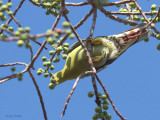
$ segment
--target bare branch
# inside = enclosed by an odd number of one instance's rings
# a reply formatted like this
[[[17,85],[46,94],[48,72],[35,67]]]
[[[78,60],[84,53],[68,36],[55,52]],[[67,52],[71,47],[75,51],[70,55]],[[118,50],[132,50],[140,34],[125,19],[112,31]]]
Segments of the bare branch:
[[[114,2],[106,3],[102,6],[110,6],[122,4],[129,3],[133,1],[134,0],[124,0],[126,1],[122,1]]]
[[[48,120],[47,115],[44,104],[42,96],[38,85],[36,82],[36,81],[31,71],[29,70],[28,72],[30,76],[31,77],[35,87],[36,87],[37,93],[38,94],[41,105],[43,111],[43,115],[45,120]]]
[[[68,6],[81,6],[88,5],[88,1],[84,2],[78,3],[71,3],[65,2],[65,5]]]
[[[16,63],[11,63],[0,65],[0,67],[12,66],[17,65],[22,65],[29,66],[25,63],[19,62],[14,62]]]

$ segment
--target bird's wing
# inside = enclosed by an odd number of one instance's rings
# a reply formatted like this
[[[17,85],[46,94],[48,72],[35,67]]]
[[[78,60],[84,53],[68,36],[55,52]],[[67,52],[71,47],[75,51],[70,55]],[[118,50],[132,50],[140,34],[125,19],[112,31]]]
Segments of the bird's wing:
[[[71,52],[80,45],[80,42],[79,41],[71,45],[67,52],[68,55],[70,52]],[[85,41],[87,40],[82,40],[83,43],[87,42]]]

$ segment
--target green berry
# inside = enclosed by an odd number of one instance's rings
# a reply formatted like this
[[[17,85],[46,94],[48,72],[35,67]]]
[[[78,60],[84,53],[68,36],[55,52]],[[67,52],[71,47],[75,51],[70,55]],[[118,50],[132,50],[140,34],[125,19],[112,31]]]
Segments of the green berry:
[[[103,115],[106,117],[107,116],[107,112],[105,111],[103,111]]]
[[[136,9],[135,9],[131,12],[140,12]]]
[[[26,48],[30,48],[31,47],[31,43],[29,42],[27,42],[25,46]]]
[[[2,5],[1,10],[4,11],[8,9],[8,6],[6,5]]]
[[[159,12],[157,11],[152,11],[152,14],[155,15]]]
[[[122,8],[118,10],[120,11],[118,12],[123,12],[123,8]]]
[[[52,83],[49,83],[49,89],[53,90],[55,87],[56,86]]]
[[[50,70],[54,70],[54,66],[50,66]]]
[[[35,2],[40,3],[41,3],[41,0],[34,0]]]
[[[145,42],[148,42],[149,40],[149,38],[144,39]]]
[[[47,39],[48,44],[53,45],[55,42],[56,41],[55,38],[49,37]]]
[[[122,4],[118,4],[117,6],[116,4],[116,7],[120,7],[121,5]]]
[[[99,113],[98,116],[98,118],[102,119],[104,116],[104,114],[103,113]]]
[[[75,37],[73,33],[72,32],[69,36],[70,39],[74,39],[74,37]]]
[[[144,17],[142,17],[141,20],[143,23],[145,21]]]
[[[47,66],[50,67],[51,66],[51,62],[49,62],[51,61],[47,62]]]
[[[48,52],[50,53],[48,54],[52,55],[56,52],[52,50]]]
[[[17,43],[18,46],[21,47],[23,46],[24,42],[23,40],[18,40]]]
[[[131,8],[135,8],[136,6],[132,1],[131,3],[130,1],[129,6],[131,6]]]
[[[94,114],[92,117],[93,120],[97,120],[98,118],[98,114]]]
[[[47,59],[44,55],[42,58],[42,61],[46,61]]]
[[[37,75],[41,75],[41,71],[38,70],[37,73]]]
[[[61,58],[66,59],[67,57],[67,55],[65,54],[61,56],[63,57]]]
[[[160,17],[157,17],[156,20],[158,22],[160,22]]]
[[[48,2],[43,4],[48,8],[52,7],[50,6],[52,5]]]
[[[63,51],[66,52],[68,51],[68,47],[63,47]]]
[[[160,39],[160,34],[157,34],[156,37],[159,41]]]
[[[160,42],[157,46],[157,49],[160,50]]]
[[[58,35],[60,34],[56,33],[54,34],[55,38],[58,38],[60,36]]]
[[[111,115],[109,114],[107,114],[105,118],[107,119],[105,120],[111,120]]]
[[[126,20],[130,20],[130,17],[127,17]]]
[[[18,77],[18,81],[22,81],[22,77]]]
[[[58,4],[57,2],[53,2],[52,5],[53,6],[55,7],[59,5]]]
[[[6,20],[6,16],[2,16],[1,19],[1,21],[5,21]]]
[[[54,89],[55,87],[56,86],[52,83],[50,83],[49,86],[50,89]]]
[[[60,46],[57,48],[57,52],[61,52],[62,50],[62,46]]]
[[[10,7],[12,7],[12,3],[11,2],[7,2],[7,6]]]
[[[47,66],[47,62],[44,62],[43,65],[45,68]]]
[[[96,107],[95,110],[96,113],[101,113],[102,112],[101,107]]]
[[[72,33],[72,31],[70,30],[66,30],[66,34],[68,35]]]
[[[63,47],[69,47],[69,43],[65,43],[64,42]]]
[[[109,108],[110,107],[106,104],[102,104],[104,105],[102,106],[104,110],[108,110]]]
[[[40,68],[37,70],[43,72],[43,70],[44,69]]]
[[[128,10],[127,9],[123,9],[122,13],[123,12],[128,12]]]
[[[28,38],[26,34],[21,34],[20,37],[20,39],[25,40],[29,39]]]
[[[4,16],[3,12],[0,12],[0,17],[3,17]]]
[[[1,27],[8,28],[8,24],[2,24]]]
[[[13,72],[17,69],[15,67],[11,67],[11,71]]]
[[[68,22],[64,22],[62,23],[63,27],[65,27],[66,28],[70,26],[70,23]]]
[[[18,30],[21,34],[23,31],[24,31],[22,27],[19,27]]]
[[[26,27],[25,30],[25,32],[29,33],[30,32],[30,28],[28,27]]]
[[[109,105],[109,102],[107,101],[103,101],[102,105],[103,104],[105,104]]]
[[[155,10],[157,7],[156,3],[155,5],[154,3],[151,7],[152,10]]]
[[[12,11],[8,11],[7,13],[10,17],[11,15],[12,17],[13,13]]]
[[[49,73],[44,73],[44,77],[48,77],[49,75]]]
[[[106,95],[102,95],[100,98],[104,101],[108,98],[107,97]]]
[[[151,24],[152,27],[155,27],[155,24]]]
[[[89,93],[88,91],[88,97],[91,98],[94,96],[94,92],[90,91]]]
[[[149,21],[152,21],[152,18],[148,18]]]
[[[8,27],[8,30],[12,32],[14,31],[14,28],[12,27]]]

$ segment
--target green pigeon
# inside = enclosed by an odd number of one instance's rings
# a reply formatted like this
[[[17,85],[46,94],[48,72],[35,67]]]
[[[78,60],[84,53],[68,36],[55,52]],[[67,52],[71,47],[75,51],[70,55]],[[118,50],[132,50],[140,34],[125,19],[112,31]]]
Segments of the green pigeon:
[[[93,62],[95,68],[97,72],[101,71],[102,70],[107,67],[107,66],[113,62],[124,52],[131,46],[136,43],[141,41],[149,37],[152,33],[150,27],[144,27],[148,24],[146,23],[142,23],[138,25],[137,25],[130,29],[119,34],[108,36],[100,36],[92,38],[92,40],[87,41],[87,39],[82,41],[84,44],[86,48],[89,41],[91,45],[91,55]],[[60,71],[54,74],[51,78],[50,82],[55,86],[64,82],[68,80],[76,79],[79,75],[85,72],[90,70],[90,66],[85,52],[79,42],[77,42],[71,46],[68,50],[68,54],[64,68]]]

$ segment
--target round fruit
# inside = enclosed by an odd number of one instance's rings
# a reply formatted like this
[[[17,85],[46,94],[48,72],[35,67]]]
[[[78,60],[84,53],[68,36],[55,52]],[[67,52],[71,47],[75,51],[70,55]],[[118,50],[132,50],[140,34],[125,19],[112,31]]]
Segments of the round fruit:
[[[18,40],[17,45],[20,47],[22,47],[24,43],[24,41],[22,40]]]
[[[101,107],[96,107],[95,110],[96,113],[101,113],[102,112]]]
[[[100,98],[103,100],[106,100],[107,98],[107,96],[106,95],[102,95]]]
[[[42,61],[46,61],[47,59],[44,55],[42,58]]]
[[[50,83],[49,86],[50,89],[54,89],[55,87],[56,86],[52,83]]]
[[[104,105],[102,106],[104,110],[108,110],[109,108],[110,107],[106,104],[102,104]]]
[[[70,26],[70,23],[68,22],[64,22],[62,23],[63,27],[65,27],[66,28]]]
[[[156,3],[155,5],[154,3],[151,7],[152,10],[155,10],[157,7]]]
[[[44,73],[44,77],[48,77],[49,75],[49,73]]]
[[[157,49],[160,50],[160,42],[157,46]]]
[[[38,70],[37,73],[37,75],[41,75],[41,71]]]
[[[159,41],[160,39],[160,34],[157,34],[156,37]]]
[[[88,91],[88,97],[91,98],[94,96],[94,92],[90,91],[89,93]]]

